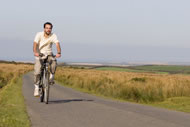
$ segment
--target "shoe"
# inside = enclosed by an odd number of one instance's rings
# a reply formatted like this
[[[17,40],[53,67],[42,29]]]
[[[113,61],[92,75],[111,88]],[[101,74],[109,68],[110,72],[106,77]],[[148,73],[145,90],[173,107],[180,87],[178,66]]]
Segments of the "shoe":
[[[50,85],[54,85],[56,83],[54,81],[50,81],[49,83]]]
[[[40,96],[39,91],[39,85],[36,85],[35,83],[34,96],[35,97],[39,97]]]
[[[50,85],[54,85],[55,84],[54,79],[54,74],[50,73],[49,83]]]

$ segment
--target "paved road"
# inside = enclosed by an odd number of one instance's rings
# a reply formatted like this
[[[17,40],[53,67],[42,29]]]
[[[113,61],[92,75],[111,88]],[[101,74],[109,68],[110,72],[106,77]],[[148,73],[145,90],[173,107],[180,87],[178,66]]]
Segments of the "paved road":
[[[33,97],[33,88],[34,90],[33,82],[33,78],[32,71],[23,76],[23,92],[28,113],[33,127],[190,127],[190,114],[186,113],[179,112],[173,111],[136,104],[116,101],[105,99],[84,93],[79,92],[70,88],[64,87],[59,85],[55,85],[51,87],[50,94],[50,101],[48,105],[39,102],[39,98]]]

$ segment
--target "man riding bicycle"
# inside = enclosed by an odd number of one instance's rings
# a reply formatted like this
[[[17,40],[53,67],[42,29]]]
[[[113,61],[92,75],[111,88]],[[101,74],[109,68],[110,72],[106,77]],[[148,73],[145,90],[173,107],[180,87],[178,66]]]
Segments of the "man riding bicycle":
[[[39,96],[39,93],[40,77],[42,65],[42,60],[40,58],[40,53],[48,55],[48,61],[50,65],[50,78],[49,76],[50,85],[53,85],[54,83],[54,75],[56,70],[57,62],[58,61],[55,59],[61,57],[61,49],[60,44],[55,33],[52,33],[52,30],[53,26],[50,22],[46,22],[44,25],[44,31],[40,32],[37,33],[34,40],[33,46],[33,50],[35,58],[34,73],[34,85],[35,87],[34,92],[34,96]],[[52,46],[54,44],[56,44],[57,51],[56,58],[55,57],[53,57]]]

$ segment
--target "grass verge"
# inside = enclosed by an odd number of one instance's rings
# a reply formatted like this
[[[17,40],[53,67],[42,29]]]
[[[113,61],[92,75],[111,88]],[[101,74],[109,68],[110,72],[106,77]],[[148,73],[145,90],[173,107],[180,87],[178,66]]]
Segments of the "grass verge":
[[[168,109],[173,110],[184,112],[190,113],[190,97],[171,97],[173,98],[168,98],[168,99],[162,102],[154,103],[150,104],[151,106],[160,107]]]
[[[12,63],[0,63],[0,127],[28,127],[30,126],[30,122],[27,114],[26,109],[24,102],[24,98],[22,94],[22,75],[27,72],[33,70],[33,66],[32,65]]]
[[[27,114],[26,109],[24,102],[24,98],[22,94],[22,81],[21,77],[16,77],[18,78],[15,78],[0,91],[0,127],[30,127],[30,122]]]

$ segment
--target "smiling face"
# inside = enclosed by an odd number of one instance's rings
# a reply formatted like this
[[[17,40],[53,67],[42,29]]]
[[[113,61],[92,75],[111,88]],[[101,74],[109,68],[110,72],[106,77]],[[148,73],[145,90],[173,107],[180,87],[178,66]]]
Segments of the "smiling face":
[[[45,34],[50,35],[52,30],[52,26],[48,24],[46,24],[44,30]]]

